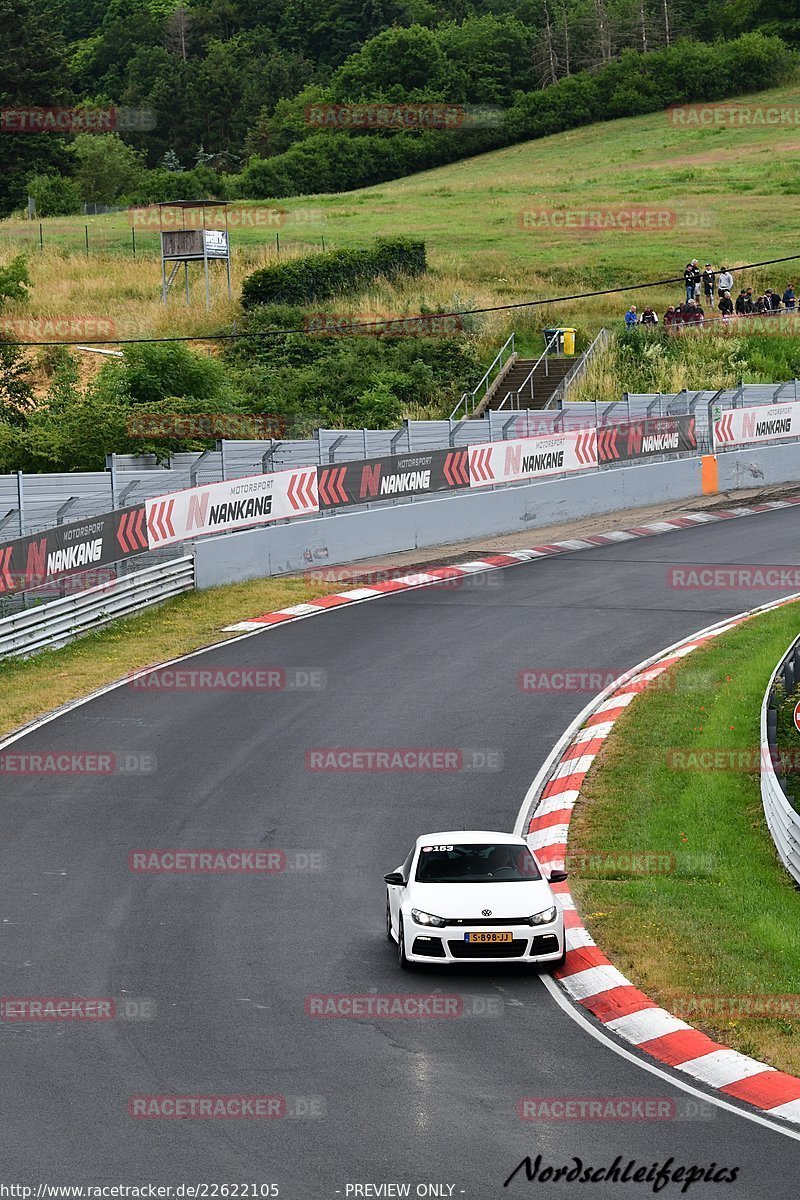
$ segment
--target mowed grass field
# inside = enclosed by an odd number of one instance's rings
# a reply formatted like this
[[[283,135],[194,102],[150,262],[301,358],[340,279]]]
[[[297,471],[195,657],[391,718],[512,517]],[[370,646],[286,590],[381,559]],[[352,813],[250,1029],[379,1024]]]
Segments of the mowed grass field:
[[[279,225],[234,225],[234,302],[228,302],[221,267],[214,272],[213,308],[205,312],[201,270],[194,268],[193,306],[187,310],[181,288],[177,286],[165,311],[160,299],[160,270],[155,232],[137,230],[138,258],[132,259],[130,221],[126,213],[43,221],[44,251],[37,249],[38,225],[17,221],[0,222],[0,263],[27,246],[34,287],[30,303],[5,306],[3,318],[34,316],[99,316],[114,321],[118,336],[212,333],[233,320],[242,278],[255,267],[287,255],[327,248],[363,244],[378,235],[409,235],[425,238],[432,270],[427,278],[402,288],[381,288],[340,308],[364,313],[414,312],[425,306],[466,308],[535,299],[681,275],[688,258],[730,266],[797,253],[800,219],[800,124],[701,127],[675,123],[669,112],[585,127],[354,192],[275,201],[235,202],[235,207],[279,207],[286,214]],[[488,345],[512,329],[536,329],[553,322],[576,325],[585,332],[620,321],[629,302],[652,303],[659,311],[683,295],[681,286],[489,315],[478,326]],[[650,211],[650,228],[634,231],[617,228],[558,228],[547,216],[551,212],[579,214],[633,206]],[[736,99],[754,112],[769,107],[800,108],[800,88],[794,86]],[[795,275],[793,264],[736,277],[736,284],[780,288]],[[89,225],[89,254],[84,249],[84,226]]]

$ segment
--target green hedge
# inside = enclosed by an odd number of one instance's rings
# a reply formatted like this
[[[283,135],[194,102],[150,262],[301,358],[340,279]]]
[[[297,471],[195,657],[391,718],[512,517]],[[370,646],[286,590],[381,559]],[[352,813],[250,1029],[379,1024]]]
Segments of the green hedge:
[[[245,279],[242,288],[242,303],[245,310],[269,303],[302,305],[318,301],[368,285],[378,278],[393,280],[401,276],[419,276],[427,270],[425,242],[399,238],[395,239],[377,239],[372,247],[340,250],[310,255],[258,270]]]

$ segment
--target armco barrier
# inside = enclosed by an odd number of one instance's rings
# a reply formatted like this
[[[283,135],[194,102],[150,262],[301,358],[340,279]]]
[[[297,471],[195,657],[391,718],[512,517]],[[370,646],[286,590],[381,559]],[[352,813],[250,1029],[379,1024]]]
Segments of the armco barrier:
[[[775,709],[772,702],[774,689],[779,676],[783,674],[793,685],[800,676],[800,638],[794,640],[773,673],[766,690],[761,710],[760,761],[762,802],[768,826],[782,862],[795,881],[800,884],[800,813],[793,807],[784,790],[777,772]],[[788,693],[794,689],[790,685]]]
[[[82,633],[102,628],[110,622],[161,602],[175,595],[194,588],[194,564],[192,556],[184,556],[104,583],[73,596],[61,598],[17,613],[0,621],[0,658],[31,655],[42,649],[60,646]]]

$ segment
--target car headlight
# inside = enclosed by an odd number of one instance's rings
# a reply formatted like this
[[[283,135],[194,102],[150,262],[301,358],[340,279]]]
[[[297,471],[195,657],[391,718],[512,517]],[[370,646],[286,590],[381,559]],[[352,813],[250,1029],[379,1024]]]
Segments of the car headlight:
[[[447,924],[446,920],[438,916],[416,909],[412,908],[411,913],[412,917],[416,923],[425,926],[443,927]]]
[[[557,906],[552,906],[544,910],[531,916],[529,919],[530,925],[538,925],[551,923],[556,919],[557,911]]]

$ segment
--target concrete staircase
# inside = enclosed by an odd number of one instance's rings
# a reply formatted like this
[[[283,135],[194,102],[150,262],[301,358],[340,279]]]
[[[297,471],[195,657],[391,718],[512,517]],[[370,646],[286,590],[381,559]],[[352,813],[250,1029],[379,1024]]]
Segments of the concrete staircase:
[[[577,361],[578,356],[565,357],[548,355],[547,360],[539,362],[533,375],[516,401],[509,400],[505,408],[540,409],[544,407],[567,373]],[[497,410],[508,392],[517,393],[538,361],[534,359],[521,359],[517,358],[497,389],[490,396],[486,405],[481,407],[480,411]]]

